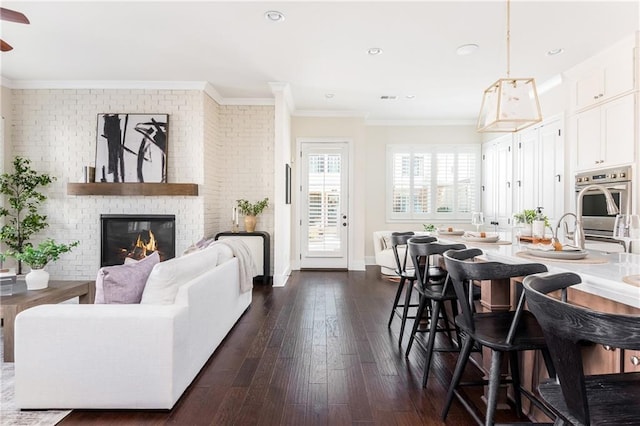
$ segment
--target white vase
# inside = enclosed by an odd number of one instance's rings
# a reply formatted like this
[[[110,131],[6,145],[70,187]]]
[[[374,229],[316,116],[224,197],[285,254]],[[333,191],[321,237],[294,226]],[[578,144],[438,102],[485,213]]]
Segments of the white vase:
[[[46,288],[48,285],[49,277],[49,273],[43,269],[33,269],[28,273],[26,274],[25,279],[27,286],[27,290],[37,290]]]
[[[532,224],[520,224],[521,228],[520,235],[523,236],[531,237],[532,235]]]

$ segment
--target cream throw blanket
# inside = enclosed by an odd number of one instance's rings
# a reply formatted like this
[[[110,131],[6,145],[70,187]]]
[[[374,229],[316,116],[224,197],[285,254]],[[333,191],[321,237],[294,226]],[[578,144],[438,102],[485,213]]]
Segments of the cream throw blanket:
[[[233,254],[239,260],[239,271],[240,291],[244,293],[253,289],[253,278],[258,275],[258,271],[249,248],[242,240],[229,238],[229,239],[218,240],[213,244],[222,244],[226,245],[231,249]]]

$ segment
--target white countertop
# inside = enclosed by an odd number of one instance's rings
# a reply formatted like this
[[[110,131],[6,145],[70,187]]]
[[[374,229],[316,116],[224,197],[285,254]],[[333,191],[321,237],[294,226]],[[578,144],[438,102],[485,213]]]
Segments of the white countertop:
[[[469,247],[477,247],[484,251],[486,259],[508,263],[541,263],[547,266],[550,273],[573,272],[581,276],[583,283],[574,287],[576,289],[640,309],[640,288],[622,281],[625,276],[640,274],[640,254],[612,253],[595,250],[588,250],[593,257],[603,258],[607,259],[608,263],[596,264],[590,264],[572,263],[542,258],[534,260],[517,256],[516,253],[525,249],[527,243],[519,243],[512,239],[511,233],[499,232],[502,241],[512,241],[511,245],[505,245],[485,243],[476,244],[472,242],[464,241],[459,237],[438,236],[438,239],[444,242],[462,242]]]

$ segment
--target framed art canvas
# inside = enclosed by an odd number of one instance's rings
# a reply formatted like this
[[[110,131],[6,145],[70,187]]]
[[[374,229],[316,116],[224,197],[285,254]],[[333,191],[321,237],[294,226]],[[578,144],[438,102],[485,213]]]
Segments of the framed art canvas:
[[[98,114],[96,151],[95,182],[135,182],[166,183],[167,179],[166,167],[167,163],[168,121],[168,114],[122,114],[109,113]]]

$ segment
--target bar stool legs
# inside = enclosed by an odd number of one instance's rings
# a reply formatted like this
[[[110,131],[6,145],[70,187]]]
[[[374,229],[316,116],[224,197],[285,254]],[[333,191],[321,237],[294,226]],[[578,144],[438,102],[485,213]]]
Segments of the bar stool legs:
[[[388,327],[390,327],[393,319],[396,314],[396,310],[399,306],[398,303],[402,294],[406,281],[406,277],[402,276],[399,283],[392,308],[390,317],[388,323]]]

